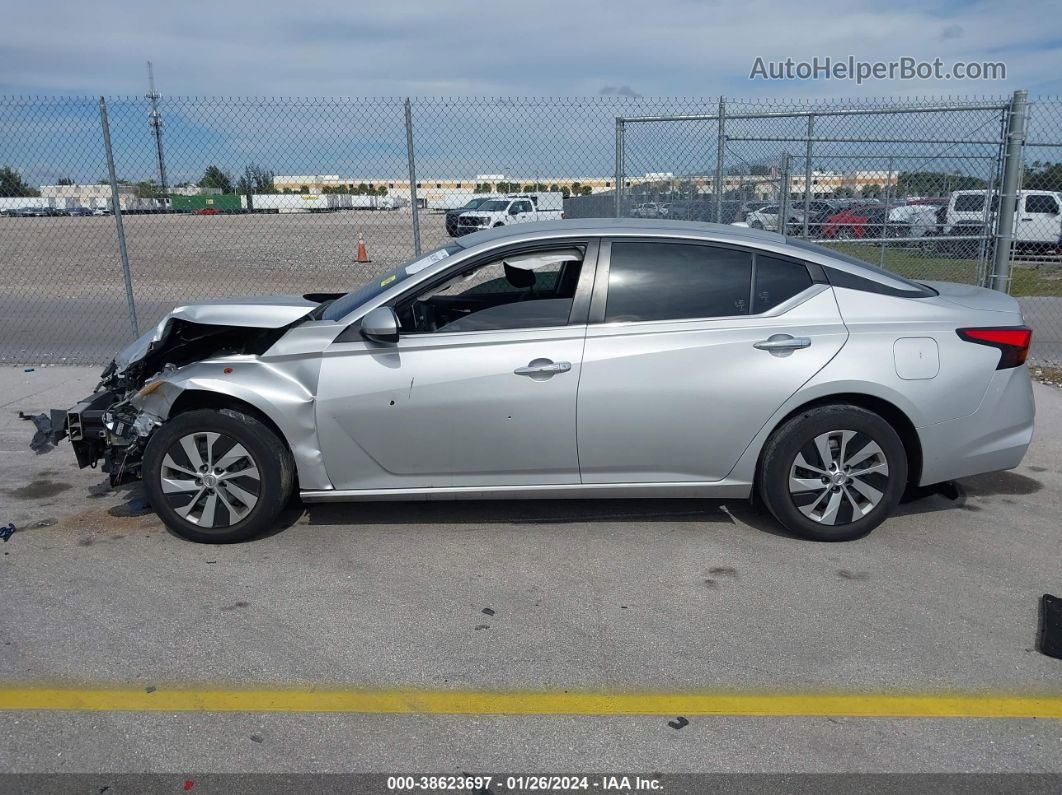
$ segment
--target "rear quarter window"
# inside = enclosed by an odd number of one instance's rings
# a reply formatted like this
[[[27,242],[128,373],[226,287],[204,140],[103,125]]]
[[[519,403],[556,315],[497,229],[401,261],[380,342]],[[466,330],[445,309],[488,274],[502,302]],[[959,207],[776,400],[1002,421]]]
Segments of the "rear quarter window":
[[[756,258],[752,310],[753,315],[763,313],[799,294],[811,286],[813,282],[806,266],[802,264],[765,255],[757,254]]]

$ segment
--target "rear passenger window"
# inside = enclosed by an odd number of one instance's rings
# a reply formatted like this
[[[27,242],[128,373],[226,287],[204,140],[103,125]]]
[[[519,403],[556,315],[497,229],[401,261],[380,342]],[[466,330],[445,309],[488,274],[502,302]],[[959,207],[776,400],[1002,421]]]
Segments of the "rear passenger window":
[[[812,285],[812,280],[805,265],[760,254],[756,256],[755,282],[752,313],[757,314],[765,312],[803,291]]]
[[[1053,197],[1044,195],[1031,195],[1026,197],[1026,212],[1031,213],[1037,213],[1058,214],[1058,205]]]
[[[605,322],[662,320],[721,317],[748,314],[752,269],[751,253],[705,245],[646,242],[614,242],[612,245]]]

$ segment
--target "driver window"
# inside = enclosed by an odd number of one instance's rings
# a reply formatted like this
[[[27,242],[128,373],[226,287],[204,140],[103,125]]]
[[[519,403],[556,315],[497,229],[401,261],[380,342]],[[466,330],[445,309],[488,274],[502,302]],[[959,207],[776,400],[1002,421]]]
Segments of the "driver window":
[[[564,248],[514,254],[476,265],[398,305],[396,309],[403,333],[456,332],[548,327],[566,325],[571,312],[582,263],[582,248]]]

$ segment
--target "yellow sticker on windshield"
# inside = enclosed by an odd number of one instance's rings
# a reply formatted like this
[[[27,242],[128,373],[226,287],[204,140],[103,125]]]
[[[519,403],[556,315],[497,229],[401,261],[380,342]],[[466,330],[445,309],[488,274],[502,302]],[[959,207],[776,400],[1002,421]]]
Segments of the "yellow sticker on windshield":
[[[397,275],[392,275],[388,277],[381,281],[380,286],[385,288],[389,284],[395,281]]]

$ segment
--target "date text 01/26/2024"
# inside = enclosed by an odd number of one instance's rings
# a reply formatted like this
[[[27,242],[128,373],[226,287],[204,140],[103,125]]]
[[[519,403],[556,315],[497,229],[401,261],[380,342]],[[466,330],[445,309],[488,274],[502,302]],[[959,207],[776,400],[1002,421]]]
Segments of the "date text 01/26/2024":
[[[390,776],[387,780],[387,790],[392,791],[418,791],[422,792],[447,791],[487,792],[494,791],[529,792],[574,791],[643,792],[661,791],[664,785],[658,778],[650,777],[619,775],[588,776],[582,775],[528,775],[506,776],[443,775],[437,776],[422,775],[418,776]]]

